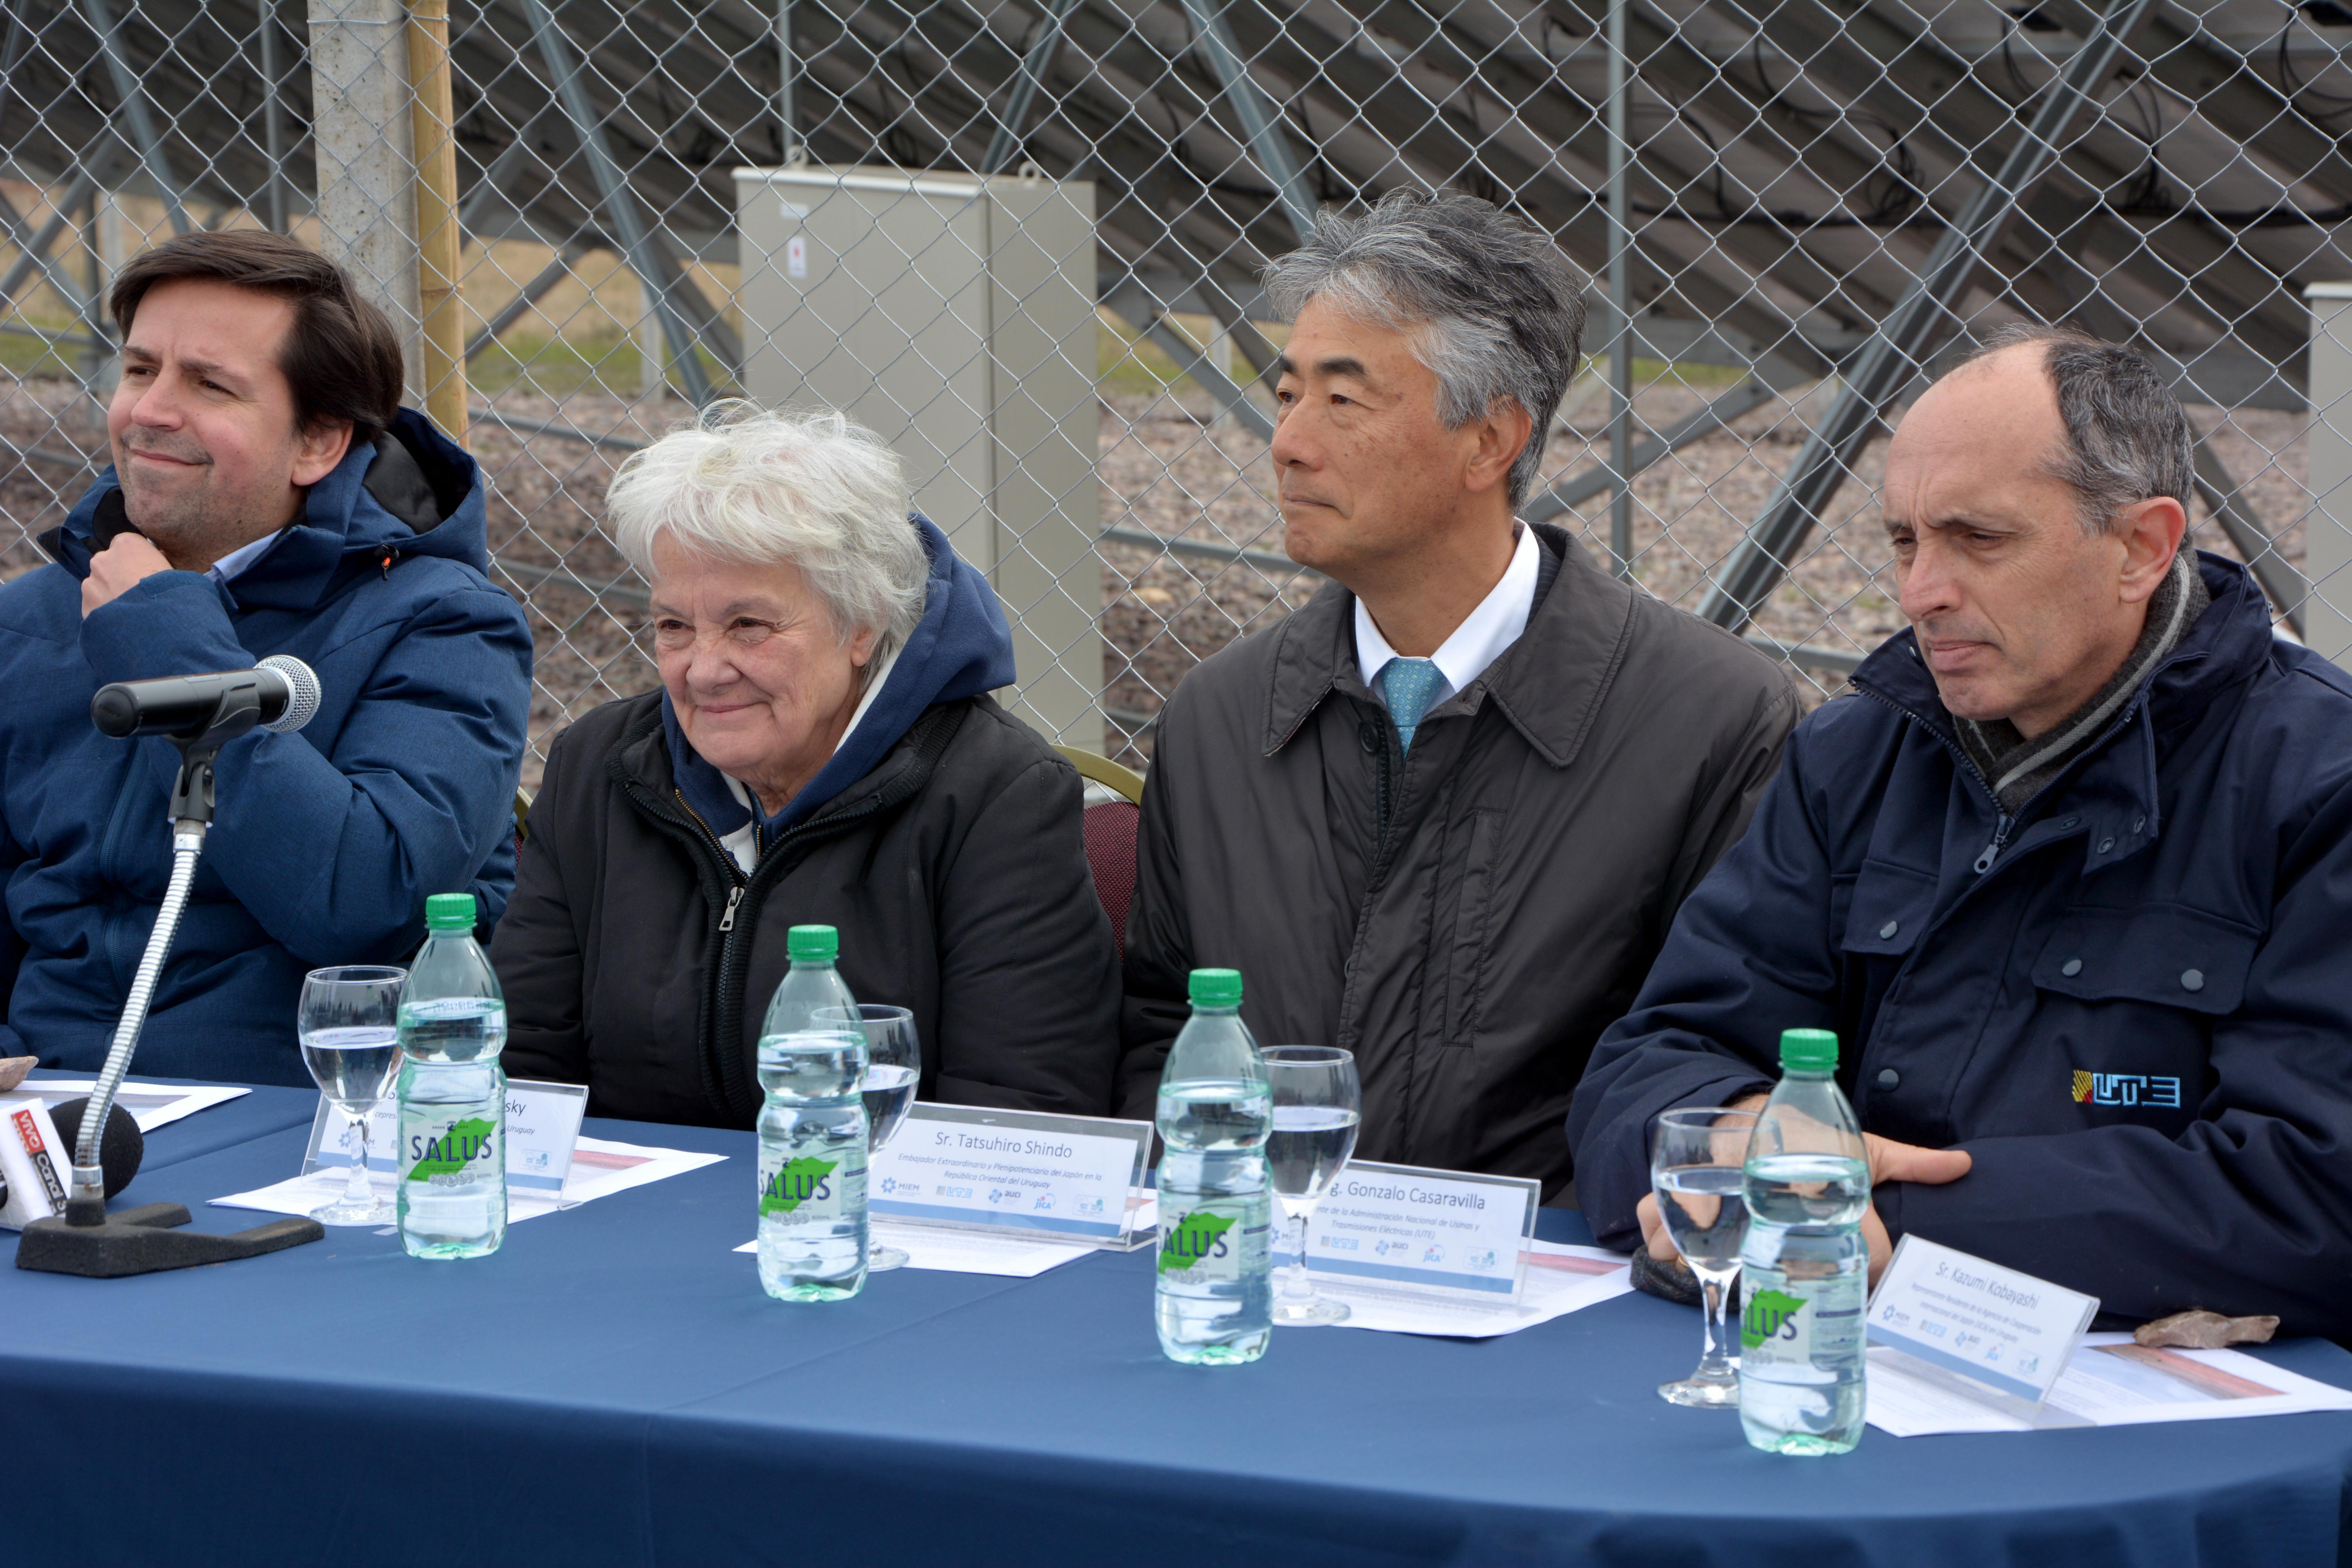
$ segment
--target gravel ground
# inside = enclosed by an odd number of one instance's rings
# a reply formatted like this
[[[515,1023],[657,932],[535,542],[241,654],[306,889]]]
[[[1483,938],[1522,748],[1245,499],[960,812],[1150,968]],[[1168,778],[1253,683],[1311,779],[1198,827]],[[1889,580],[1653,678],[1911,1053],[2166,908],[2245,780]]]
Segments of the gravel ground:
[[[535,784],[547,736],[598,703],[650,688],[654,672],[637,640],[644,589],[595,527],[605,487],[623,453],[480,424],[471,444],[491,479],[490,539],[509,586],[529,607],[538,651],[528,783]],[[1100,409],[1103,526],[1282,554],[1266,447],[1184,384],[1161,395],[1106,392]],[[1122,754],[1132,763],[1149,759],[1148,719],[1192,667],[1237,636],[1264,627],[1311,595],[1320,580],[1277,564],[1221,563],[1110,542],[1101,549],[1107,689],[1114,732],[1137,728]],[[1706,569],[1726,557],[1796,456],[1822,395],[1768,404],[1647,469],[1633,485],[1633,574],[1652,594],[1688,607],[1697,603]],[[1903,624],[1880,573],[1887,554],[1872,491],[1883,473],[1884,439],[1867,447],[1832,507],[1833,518],[1759,616],[1759,629],[1787,644],[1850,651],[1869,649]],[[92,410],[68,381],[0,380],[0,579],[40,563],[31,536],[58,522],[89,479],[82,458],[103,447]],[[2306,418],[2261,410],[2190,410],[2235,476],[2290,563],[2302,563]],[[607,396],[533,397],[514,392],[497,400],[503,414],[645,439],[688,414],[675,399],[633,405]],[[1606,451],[1606,400],[1589,384],[1574,390],[1547,453],[1547,481],[1591,468]],[[1637,438],[1697,407],[1710,390],[1667,381],[1636,396]],[[1609,509],[1604,495],[1558,520],[1606,560]],[[2204,548],[2232,553],[2210,523],[2196,531]],[[1822,683],[1801,678],[1801,689],[1818,699]]]

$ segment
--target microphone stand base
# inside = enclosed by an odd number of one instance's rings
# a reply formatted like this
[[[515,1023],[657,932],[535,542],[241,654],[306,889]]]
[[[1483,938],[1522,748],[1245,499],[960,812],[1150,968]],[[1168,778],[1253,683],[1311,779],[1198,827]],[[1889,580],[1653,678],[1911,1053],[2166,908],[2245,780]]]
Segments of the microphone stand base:
[[[34,1221],[23,1229],[16,1262],[19,1268],[96,1278],[118,1278],[250,1258],[324,1238],[325,1229],[318,1221],[291,1215],[241,1232],[225,1236],[174,1229],[191,1223],[192,1216],[184,1205],[158,1202],[109,1215],[102,1224],[76,1226],[63,1215]]]

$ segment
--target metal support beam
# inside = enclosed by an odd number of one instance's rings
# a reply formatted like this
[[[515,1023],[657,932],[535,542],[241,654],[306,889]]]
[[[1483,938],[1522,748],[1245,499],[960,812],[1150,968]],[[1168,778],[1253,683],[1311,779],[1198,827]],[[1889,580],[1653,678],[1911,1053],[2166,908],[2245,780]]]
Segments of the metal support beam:
[[[110,141],[94,163],[81,172],[52,209],[52,216],[30,239],[23,242],[19,258],[0,280],[0,306],[14,306],[17,293],[37,270],[48,277],[53,264],[48,253],[70,222],[70,214],[85,202],[104,180],[110,179],[121,160],[120,144]],[[73,292],[60,288],[60,292],[71,300]]]
[[[776,0],[774,33],[778,55],[779,84],[775,105],[780,127],[779,143],[782,165],[791,167],[801,163],[806,156],[805,146],[799,137],[795,95],[797,64],[793,43],[790,0]]]
[[[1150,337],[1171,356],[1181,373],[1211,395],[1223,411],[1264,440],[1272,441],[1276,424],[1271,416],[1246,397],[1246,394],[1168,321],[1163,306],[1131,277],[1106,295],[1103,302]]]
[[[269,226],[277,233],[287,233],[286,183],[283,176],[285,144],[281,91],[277,47],[278,26],[275,0],[257,0],[257,28],[265,109],[265,149],[269,166],[266,185]]]
[[[2314,590],[2311,582],[2285,558],[2268,533],[2209,437],[2200,437],[2194,447],[2195,485],[2217,524],[2250,568],[2272,605],[2298,639],[2304,638],[2304,609]]]
[[[1254,159],[1275,187],[1276,200],[1302,244],[1312,228],[1318,206],[1301,174],[1278,121],[1245,66],[1221,12],[1211,9],[1212,0],[1181,0],[1197,44],[1205,53],[1243,129]]]
[[[1626,491],[1634,477],[1684,446],[1716,433],[1741,416],[1778,395],[1775,388],[1751,377],[1673,424],[1659,436],[1633,449],[1629,458],[1622,460]],[[1519,516],[1527,521],[1545,521],[1560,515],[1591,496],[1619,486],[1620,460],[1612,456],[1611,463],[1591,468],[1538,494],[1519,509]]]
[[[457,222],[461,235],[470,235],[478,232],[480,217],[491,201],[504,195],[502,184],[529,149],[530,140],[538,121],[535,116],[520,129],[493,160],[460,207]]]
[[[697,335],[671,298],[672,272],[647,231],[635,196],[609,149],[579,77],[579,64],[568,38],[559,29],[544,0],[525,0],[525,7],[541,57],[555,83],[558,99],[596,181],[602,207],[617,231],[627,263],[652,291],[679,383],[698,408],[712,403],[714,392],[699,356]]]
[[[129,118],[132,138],[147,172],[163,200],[175,234],[188,234],[192,226],[182,204],[179,189],[160,143],[145,93],[124,58],[107,0],[83,0],[89,24],[99,37],[120,110]]]
[[[1609,219],[1609,292],[1615,323],[1610,355],[1609,477],[1614,489],[1610,509],[1610,543],[1612,575],[1623,580],[1632,574],[1633,391],[1633,330],[1629,258],[1633,246],[1629,201],[1631,63],[1626,55],[1627,0],[1611,0],[1608,13],[1607,198]]]
[[[1864,348],[1828,416],[1812,435],[1758,520],[1721,569],[1715,573],[1697,613],[1729,630],[1742,628],[1773,591],[1843,482],[1889,401],[1904,387],[1958,321],[1957,311],[1978,270],[1999,247],[2020,209],[2056,162],[2079,117],[2115,70],[2118,57],[2143,22],[2154,0],[2114,0],[2096,34],[2050,86],[2032,123],[1951,226],[1939,238],[1921,276]]]
[[[86,189],[79,185],[67,198],[70,205],[58,207],[57,221],[39,237],[30,233],[29,226],[5,194],[0,191],[0,226],[5,226],[9,242],[18,247],[22,257],[31,261],[55,291],[77,312],[89,337],[101,343],[106,353],[111,353],[110,334],[105,329],[101,300],[88,293],[47,251],[71,213],[94,200],[95,186]]]
[[[552,260],[523,286],[522,289],[492,316],[465,346],[464,356],[469,363],[479,353],[495,343],[502,332],[531,310],[543,296],[569,277],[578,258],[576,251],[560,250]]]
[[[1023,143],[1024,129],[1038,90],[1048,77],[1064,36],[1064,25],[1076,0],[1046,0],[1037,33],[1025,55],[1010,100],[979,170],[983,176],[1002,173]]]

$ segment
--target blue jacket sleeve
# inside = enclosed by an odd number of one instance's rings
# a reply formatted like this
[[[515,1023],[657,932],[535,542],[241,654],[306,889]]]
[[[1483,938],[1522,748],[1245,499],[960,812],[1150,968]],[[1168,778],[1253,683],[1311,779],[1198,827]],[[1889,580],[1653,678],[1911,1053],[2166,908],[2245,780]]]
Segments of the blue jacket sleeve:
[[[1916,1231],[1948,1246],[2011,1263],[2100,1298],[2103,1312],[2145,1319],[2200,1306],[2231,1315],[2278,1314],[2285,1334],[2352,1335],[2352,1304],[2344,1290],[2352,1268],[2352,1083],[2346,1042],[2352,1037],[2352,986],[2343,955],[2346,911],[2352,909],[2352,781],[2343,782],[2282,833],[2271,924],[2252,962],[2239,1008],[2214,1022],[2199,1119],[2176,1138],[2145,1126],[2116,1125],[2055,1134],[1972,1140],[1959,1144],[1974,1156],[1970,1174],[1948,1185],[1896,1184],[1875,1194],[1891,1235]]]
[[[394,960],[415,943],[428,894],[468,889],[507,834],[526,735],[531,647],[528,630],[514,601],[485,584],[420,597],[383,648],[324,753],[308,732],[255,732],[225,747],[215,766],[218,805],[205,861],[270,937],[308,963]],[[100,682],[247,667],[254,658],[236,639],[218,588],[200,574],[171,571],[152,575],[84,620],[82,650]],[[142,742],[160,790],[169,792],[179,761],[168,741]]]
[[[1835,1027],[1838,979],[1832,920],[1832,870],[1803,756],[1810,723],[1793,737],[1745,836],[1725,855],[1681,908],[1633,1010],[1598,1041],[1567,1119],[1579,1203],[1603,1245],[1626,1246],[1639,1236],[1634,1206],[1649,1188],[1649,1130],[1658,1113],[1679,1107],[1720,1105],[1773,1086],[1778,1033],[1790,1027]]]

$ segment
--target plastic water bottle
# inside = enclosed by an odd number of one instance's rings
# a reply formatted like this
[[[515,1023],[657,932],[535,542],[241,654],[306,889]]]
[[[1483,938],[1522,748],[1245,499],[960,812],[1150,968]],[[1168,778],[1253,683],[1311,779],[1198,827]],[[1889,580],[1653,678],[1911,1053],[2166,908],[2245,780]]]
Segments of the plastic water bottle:
[[[1835,1080],[1838,1038],[1828,1031],[1799,1029],[1781,1036],[1782,1079],[1759,1115],[1745,1160],[1744,1192],[1751,1220],[1742,1254],[1739,1410],[1748,1440],[1765,1451],[1804,1456],[1846,1453],[1860,1442],[1866,1412],[1864,1321],[1869,1248],[1859,1226],[1872,1192],[1865,1150],[1853,1110]]]
[[[830,1301],[856,1295],[866,1279],[867,1242],[866,1175],[868,1130],[861,1088],[866,1063],[866,1039],[860,1031],[816,1027],[811,1016],[819,1008],[856,1007],[834,967],[838,950],[838,932],[830,926],[794,926],[787,932],[791,969],[772,999],[757,1050],[757,1071],[766,1095],[758,1125],[760,1142],[757,1259],[762,1288],[778,1300]]]
[[[1243,981],[1235,970],[1202,969],[1190,974],[1191,1017],[1170,1049],[1158,1095],[1156,1121],[1165,1147],[1158,1173],[1159,1245],[1156,1275],[1156,1325],[1164,1353],[1180,1363],[1215,1365],[1250,1363],[1264,1353],[1272,1331],[1271,1186],[1265,1149],[1273,1124],[1271,1088],[1256,1045],[1239,1016]]]
[[[508,1217],[505,1156],[506,1078],[499,1060],[506,1039],[506,1011],[496,974],[473,936],[477,905],[470,893],[431,895],[426,905],[427,941],[410,966],[397,1017],[403,1061],[398,1074],[399,1140],[396,1215],[404,1247],[412,1257],[462,1259],[488,1255],[501,1246]]]

